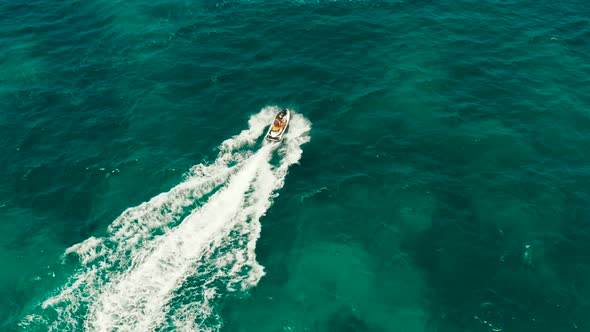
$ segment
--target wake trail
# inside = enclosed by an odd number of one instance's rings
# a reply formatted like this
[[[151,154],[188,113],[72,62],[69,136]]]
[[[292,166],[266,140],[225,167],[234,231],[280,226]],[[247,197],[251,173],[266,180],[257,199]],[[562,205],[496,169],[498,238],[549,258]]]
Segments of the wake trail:
[[[39,313],[29,315],[21,322],[21,326],[44,326],[48,331],[84,329],[95,331],[148,331],[170,328],[189,331],[219,329],[222,322],[212,308],[212,303],[224,293],[239,290],[243,291],[257,284],[265,271],[256,261],[255,252],[256,242],[260,234],[260,219],[271,205],[273,196],[283,185],[289,166],[299,161],[302,151],[301,146],[309,140],[310,123],[301,115],[294,113],[282,144],[265,144],[256,150],[250,151],[279,109],[275,107],[266,107],[250,118],[248,129],[222,143],[215,163],[195,165],[184,181],[169,191],[158,195],[136,207],[128,209],[109,226],[107,236],[100,238],[92,237],[66,250],[63,258],[76,257],[79,261],[79,270],[56,294],[42,303]],[[279,165],[271,165],[270,160],[276,152],[280,157]],[[206,201],[200,205],[195,202],[201,199]]]
[[[258,168],[268,154],[270,146],[266,146],[249,159],[240,171],[234,175],[226,187],[214,195],[205,206],[196,210],[177,227],[160,239],[156,250],[135,268],[125,275],[115,284],[107,288],[90,311],[89,329],[100,331],[109,331],[120,325],[125,326],[134,326],[137,331],[147,331],[157,326],[163,320],[161,309],[168,301],[172,291],[177,288],[193,262],[199,258],[214,236],[222,236],[223,229],[234,219],[244,204],[244,196],[255,176]]]

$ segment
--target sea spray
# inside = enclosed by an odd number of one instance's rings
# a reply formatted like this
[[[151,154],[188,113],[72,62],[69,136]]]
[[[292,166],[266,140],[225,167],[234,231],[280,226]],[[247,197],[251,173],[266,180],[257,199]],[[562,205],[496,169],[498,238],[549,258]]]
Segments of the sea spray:
[[[208,165],[202,164],[194,166],[184,181],[169,191],[158,195],[141,205],[126,210],[108,227],[108,235],[100,238],[92,237],[66,250],[64,257],[77,257],[80,268],[57,293],[42,303],[37,313],[28,316],[21,322],[21,326],[39,326],[51,331],[83,329],[97,331],[146,331],[164,328],[173,328],[181,330],[203,330],[206,321],[207,330],[216,330],[222,323],[213,309],[213,303],[221,294],[238,290],[243,291],[257,284],[264,273],[263,268],[256,261],[255,252],[256,242],[260,234],[260,220],[272,203],[272,198],[283,185],[289,166],[299,161],[302,151],[300,146],[309,141],[310,122],[300,115],[294,114],[284,140],[279,144],[263,142],[262,147],[253,147],[279,108],[268,106],[250,118],[249,128],[222,143],[216,160]],[[274,153],[280,157],[278,165],[271,165],[270,160]],[[203,204],[194,204],[198,200],[204,200]]]

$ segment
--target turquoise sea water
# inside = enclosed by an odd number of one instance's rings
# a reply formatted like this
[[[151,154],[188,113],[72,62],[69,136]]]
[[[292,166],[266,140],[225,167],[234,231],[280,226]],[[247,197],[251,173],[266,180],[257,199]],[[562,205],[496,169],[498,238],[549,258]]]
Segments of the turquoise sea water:
[[[228,1],[118,0],[59,1],[23,0],[0,2],[0,302],[0,330],[7,331],[474,331],[590,331],[590,133],[590,8],[585,1],[321,1]],[[262,137],[273,114],[282,106],[294,111],[288,134],[280,145],[264,145]]]

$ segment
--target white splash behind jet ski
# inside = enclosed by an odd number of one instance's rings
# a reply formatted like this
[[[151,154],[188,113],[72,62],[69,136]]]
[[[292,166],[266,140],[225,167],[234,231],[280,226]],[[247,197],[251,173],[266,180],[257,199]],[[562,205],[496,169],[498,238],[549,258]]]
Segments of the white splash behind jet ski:
[[[271,124],[268,132],[266,136],[266,140],[277,142],[281,141],[283,136],[286,131],[289,121],[290,117],[290,113],[288,109],[283,109],[274,119],[272,124]]]

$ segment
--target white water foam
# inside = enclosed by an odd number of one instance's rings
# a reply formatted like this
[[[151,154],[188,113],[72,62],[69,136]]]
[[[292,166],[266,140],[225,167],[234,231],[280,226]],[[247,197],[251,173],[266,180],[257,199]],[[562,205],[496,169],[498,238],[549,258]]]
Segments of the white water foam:
[[[110,225],[107,237],[89,239],[68,249],[63,257],[78,257],[81,266],[78,273],[54,296],[42,303],[42,314],[27,316],[21,325],[27,325],[44,321],[48,330],[73,330],[81,328],[94,331],[149,331],[165,328],[190,331],[201,330],[217,330],[222,324],[212,309],[212,302],[224,292],[247,289],[257,284],[264,274],[263,267],[256,262],[255,251],[256,242],[260,234],[260,219],[271,205],[272,196],[283,186],[288,167],[299,160],[302,152],[301,145],[309,141],[310,123],[301,115],[293,114],[285,140],[280,144],[265,144],[254,153],[243,149],[255,143],[278,110],[276,107],[268,107],[250,118],[248,129],[221,144],[218,157],[212,165],[195,165],[184,182],[138,206],[127,210]],[[278,167],[270,165],[270,159],[275,150],[281,157]],[[195,207],[195,202],[201,198],[206,199],[205,204]]]

